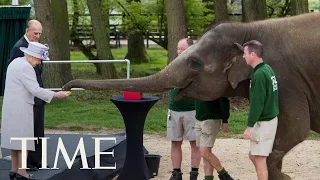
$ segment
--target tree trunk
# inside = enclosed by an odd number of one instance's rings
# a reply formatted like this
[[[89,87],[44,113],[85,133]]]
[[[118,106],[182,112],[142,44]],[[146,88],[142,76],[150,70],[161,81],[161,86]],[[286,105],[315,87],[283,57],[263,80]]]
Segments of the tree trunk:
[[[145,63],[150,62],[148,57],[146,51],[145,47],[144,42],[143,32],[130,32],[128,35],[128,44],[127,49],[128,47],[128,52],[125,57],[125,59],[129,59],[131,62],[138,63]],[[139,0],[134,0],[136,2],[142,2]],[[128,0],[128,2],[132,2],[133,0]],[[134,24],[131,26],[135,26]]]
[[[244,22],[248,22],[258,20],[266,19],[267,17],[266,0],[242,0],[242,21]]]
[[[308,0],[291,0],[291,14],[292,16],[300,14],[307,13],[309,12],[308,5]]]
[[[80,12],[79,1],[73,0],[73,4],[72,2],[73,8],[73,12],[74,10],[72,17],[72,24],[70,32],[71,41],[74,43],[74,46],[78,47],[83,54],[90,60],[98,59],[96,58],[98,57],[94,55],[91,50],[90,46],[85,46],[82,41],[79,37],[77,28],[80,24],[79,23]],[[95,64],[95,65],[98,71],[98,64]]]
[[[69,30],[68,17],[67,4],[66,0],[57,0],[53,1],[47,0],[34,0],[34,5],[36,17],[42,24],[43,28],[43,32],[41,38],[41,42],[49,45],[49,55],[50,59],[55,61],[62,60],[70,60],[69,41]],[[72,79],[71,68],[70,64],[45,64],[43,70],[43,78],[45,88],[58,88],[63,86],[64,84]]]
[[[214,5],[215,19],[215,23],[223,22],[224,21],[228,21],[229,19],[227,5],[227,0],[215,0]]]
[[[87,3],[90,13],[94,39],[97,50],[97,55],[98,59],[105,60],[112,60],[113,58],[111,51],[110,45],[109,32],[109,17],[108,12],[109,12],[108,8],[105,10],[101,9],[105,6],[109,7],[107,3],[107,0],[88,0]],[[112,79],[117,78],[116,70],[115,69],[114,64],[104,63],[99,63],[99,69],[103,78],[106,79]]]
[[[176,49],[178,41],[183,38],[187,38],[187,27],[186,18],[184,10],[184,1],[182,0],[165,0],[165,4],[167,17],[168,35],[168,64],[175,58],[177,57]]]
[[[148,57],[147,56],[146,50],[145,48],[143,34],[141,33],[137,33],[131,34],[131,32],[128,36],[128,52],[125,57],[125,59],[129,59],[131,62],[138,63],[145,63],[150,62]]]

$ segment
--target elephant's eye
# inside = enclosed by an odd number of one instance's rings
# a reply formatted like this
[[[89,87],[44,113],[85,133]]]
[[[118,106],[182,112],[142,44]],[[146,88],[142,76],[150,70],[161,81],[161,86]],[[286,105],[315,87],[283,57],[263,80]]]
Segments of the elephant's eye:
[[[192,57],[193,58],[189,58],[188,61],[188,66],[193,69],[199,71],[203,70],[203,63],[200,59]]]

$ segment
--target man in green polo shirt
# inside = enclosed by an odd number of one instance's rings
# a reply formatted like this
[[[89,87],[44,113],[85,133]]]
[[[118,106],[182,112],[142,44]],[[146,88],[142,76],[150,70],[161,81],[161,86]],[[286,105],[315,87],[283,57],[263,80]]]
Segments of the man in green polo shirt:
[[[182,165],[182,145],[183,137],[184,135],[189,142],[191,147],[191,163],[190,180],[197,180],[199,166],[201,159],[200,153],[195,141],[196,140],[195,129],[195,107],[194,100],[186,99],[182,99],[176,102],[174,99],[179,89],[171,89],[170,92],[169,106],[168,110],[167,129],[167,137],[171,142],[171,158],[173,169],[172,174],[169,180],[182,180],[181,163]],[[179,55],[190,46],[194,43],[190,38],[184,38],[179,41],[177,47],[177,54]]]
[[[263,48],[261,43],[255,40],[253,40],[244,44],[244,53],[243,58],[246,60],[247,64],[254,68],[250,85],[249,97],[250,99],[250,104],[247,127],[242,136],[246,139],[250,139],[250,148],[249,157],[256,169],[258,180],[268,180],[268,172],[266,160],[269,155],[272,151],[273,146],[278,123],[279,106],[278,103],[278,89],[276,77],[274,72],[270,66],[263,62],[262,56],[263,54]]]
[[[220,160],[217,157],[212,151],[213,146],[221,127],[223,132],[227,133],[229,132],[228,123],[228,119],[230,115],[230,104],[228,98],[224,97],[219,98],[213,101],[201,101],[197,100],[195,104],[196,112],[196,143],[199,148],[200,154],[203,159],[203,163],[205,178],[204,180],[213,180],[213,172],[215,168],[218,173],[219,180],[234,180],[232,178],[221,164]]]

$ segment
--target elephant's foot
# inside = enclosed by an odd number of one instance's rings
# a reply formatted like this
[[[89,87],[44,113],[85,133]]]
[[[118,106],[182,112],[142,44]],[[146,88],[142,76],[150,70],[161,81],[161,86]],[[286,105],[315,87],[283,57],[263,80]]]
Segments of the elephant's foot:
[[[291,177],[289,175],[282,173],[274,173],[276,174],[272,173],[269,173],[269,178],[267,179],[272,180],[291,180]]]

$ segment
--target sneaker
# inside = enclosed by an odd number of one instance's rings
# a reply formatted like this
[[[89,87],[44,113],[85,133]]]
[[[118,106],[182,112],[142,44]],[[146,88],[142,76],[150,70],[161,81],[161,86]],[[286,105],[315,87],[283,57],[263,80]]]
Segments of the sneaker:
[[[191,171],[190,174],[190,180],[197,180],[198,174],[199,174],[198,171]]]
[[[172,174],[169,180],[182,180],[182,175],[183,173],[175,171],[172,171]]]
[[[219,179],[222,180],[235,180],[227,173],[226,173],[222,175],[218,175]]]

